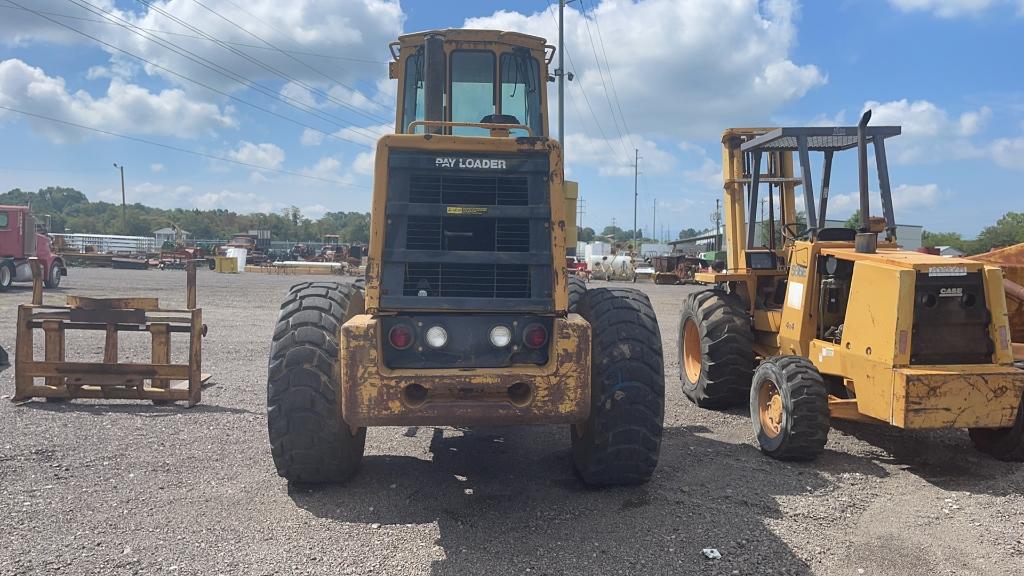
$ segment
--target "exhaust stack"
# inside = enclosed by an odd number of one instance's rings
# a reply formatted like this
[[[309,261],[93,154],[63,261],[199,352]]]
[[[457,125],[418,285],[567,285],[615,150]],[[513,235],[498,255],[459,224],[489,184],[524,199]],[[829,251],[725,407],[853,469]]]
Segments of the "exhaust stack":
[[[866,127],[871,117],[871,111],[867,110],[862,116],[858,124],[857,136],[859,180],[860,225],[855,242],[855,248],[858,253],[875,253],[877,249],[877,233],[871,230],[870,205],[869,195]]]

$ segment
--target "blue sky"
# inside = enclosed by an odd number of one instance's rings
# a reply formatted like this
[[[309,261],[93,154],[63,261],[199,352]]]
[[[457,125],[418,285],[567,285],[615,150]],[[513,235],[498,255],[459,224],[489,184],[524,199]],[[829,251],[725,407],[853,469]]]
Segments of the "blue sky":
[[[1017,46],[1024,27],[1024,0],[643,0],[576,0],[567,10],[567,51],[577,78],[567,87],[566,138],[569,177],[579,180],[587,206],[583,224],[601,229],[613,219],[625,228],[632,222],[632,149],[641,149],[639,225],[648,231],[657,198],[658,233],[673,236],[683,227],[705,228],[722,188],[718,135],[726,127],[855,123],[863,108],[872,106],[876,123],[904,125],[904,134],[890,143],[890,164],[898,221],[971,236],[1009,210],[1024,210],[1020,183],[1024,172],[1024,92]],[[394,81],[387,80],[387,43],[403,32],[434,28],[472,26],[518,30],[556,39],[550,2],[334,0],[279,2],[275,0],[0,0],[0,106],[38,115],[33,117],[0,108],[0,189],[74,186],[95,200],[120,200],[115,161],[125,165],[129,200],[154,205],[265,211],[296,205],[314,219],[325,211],[368,210],[372,141],[392,123]],[[853,154],[836,166],[831,215],[846,218],[854,208]],[[239,165],[57,124],[40,115],[244,163]],[[117,49],[148,59],[147,65]]]

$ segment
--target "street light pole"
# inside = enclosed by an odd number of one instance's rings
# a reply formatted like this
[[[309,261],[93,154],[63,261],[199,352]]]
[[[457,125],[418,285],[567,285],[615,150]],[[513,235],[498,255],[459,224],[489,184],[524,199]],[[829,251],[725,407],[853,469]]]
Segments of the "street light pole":
[[[637,237],[637,212],[638,190],[638,168],[639,156],[638,149],[635,149],[634,180],[634,204],[633,249],[634,256],[638,254]]]
[[[113,163],[115,168],[119,169],[120,174],[122,197],[122,230],[123,234],[127,235],[128,230],[127,226],[126,207],[125,182],[124,181],[124,166]]]

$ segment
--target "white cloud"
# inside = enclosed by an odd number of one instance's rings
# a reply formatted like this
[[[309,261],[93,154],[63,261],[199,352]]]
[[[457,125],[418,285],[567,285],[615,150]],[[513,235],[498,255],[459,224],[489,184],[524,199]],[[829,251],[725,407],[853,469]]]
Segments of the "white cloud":
[[[902,125],[902,135],[886,141],[887,154],[891,163],[908,164],[927,162],[938,162],[952,158],[971,158],[980,156],[982,152],[968,139],[980,131],[991,116],[991,110],[987,107],[965,112],[953,119],[946,110],[927,100],[910,101],[903,99],[882,103],[873,100],[865,103],[864,109],[872,109],[871,125]]]
[[[355,158],[352,165],[352,171],[357,174],[366,176],[373,174],[375,159],[375,150],[370,152],[360,152]]]
[[[278,202],[270,202],[253,192],[236,192],[229,190],[222,190],[218,192],[208,192],[192,197],[192,205],[197,208],[205,210],[222,208],[240,213],[248,213],[259,212],[268,213],[284,206]]]
[[[566,42],[577,79],[566,87],[570,99],[578,102],[578,106],[566,105],[567,124],[575,131],[586,125],[588,135],[594,138],[595,124],[579,93],[582,85],[608,137],[615,128],[603,84],[594,56],[589,36],[604,38],[607,49],[608,66],[630,131],[684,138],[713,136],[726,127],[760,122],[783,104],[802,97],[807,91],[826,82],[825,76],[815,65],[794,63],[789,56],[796,42],[797,1],[791,0],[650,0],[636,3],[619,0],[603,0],[589,13],[590,35],[579,9],[566,8]],[[558,35],[552,7],[544,11],[529,15],[501,10],[488,17],[468,19],[464,26],[522,31],[554,40]]]
[[[273,143],[263,143],[257,144],[246,141],[240,141],[237,148],[228,152],[227,156],[232,159],[244,163],[266,168],[275,169],[279,168],[282,164],[285,158],[285,151]]]
[[[161,163],[154,163],[150,165],[150,171],[154,173],[159,173],[165,171],[165,165]]]
[[[342,164],[338,158],[331,156],[324,156],[314,166],[302,169],[300,173],[311,177],[329,180],[336,180],[344,182],[351,182],[351,178],[346,174],[342,174],[340,171]]]
[[[300,138],[300,143],[304,146],[316,146],[321,144],[326,136],[323,133],[309,128],[304,128]]]
[[[602,175],[631,176],[634,172],[634,145],[639,149],[640,159],[640,170],[647,173],[663,173],[670,169],[676,160],[672,155],[658,148],[656,143],[636,135],[607,140],[593,137],[580,133],[566,133],[566,152],[568,165],[584,165],[598,168],[598,172]]]
[[[940,202],[951,195],[940,189],[937,184],[930,183],[921,185],[901,184],[892,189],[893,208],[896,213],[897,221],[901,221],[901,213],[931,210],[939,206]],[[847,217],[859,208],[859,197],[858,193],[838,194],[829,195],[829,218]],[[876,189],[870,192],[871,209],[873,214],[880,215],[880,194]]]
[[[904,12],[921,11],[930,12],[941,18],[954,18],[962,16],[977,16],[997,6],[1016,4],[1019,12],[1024,14],[1024,1],[1020,0],[889,0],[891,5]]]
[[[216,128],[233,128],[237,125],[228,107],[222,111],[217,105],[192,101],[180,89],[169,89],[154,93],[140,86],[128,83],[116,78],[111,80],[105,95],[97,98],[83,90],[69,92],[63,78],[47,76],[42,69],[30,66],[18,59],[0,61],[0,104],[25,111],[111,131],[193,138],[210,133]],[[37,131],[58,142],[83,139],[90,134],[86,131],[40,119],[29,119]],[[21,116],[11,112],[0,110],[0,119]]]
[[[1024,170],[1024,137],[1019,137],[1015,138],[1004,138],[998,139],[990,145],[989,150],[995,162],[999,165],[1005,168]]]

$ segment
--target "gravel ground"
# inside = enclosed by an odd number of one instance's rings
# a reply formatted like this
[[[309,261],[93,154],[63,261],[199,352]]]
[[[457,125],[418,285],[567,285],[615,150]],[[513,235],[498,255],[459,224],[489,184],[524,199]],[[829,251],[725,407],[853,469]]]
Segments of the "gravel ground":
[[[662,460],[653,480],[644,487],[594,490],[581,487],[570,470],[566,427],[468,429],[434,428],[370,429],[363,471],[348,484],[311,491],[292,489],[275,474],[266,437],[265,406],[266,359],[279,301],[297,277],[201,273],[198,294],[210,332],[204,347],[205,368],[215,383],[195,409],[131,402],[78,400],[65,404],[0,402],[0,574],[790,574],[1020,574],[1024,568],[1024,466],[997,462],[974,451],[965,432],[906,433],[873,426],[843,424],[831,433],[825,454],[815,463],[796,465],[772,461],[757,452],[745,410],[721,413],[698,410],[679,391],[675,333],[679,303],[690,287],[639,285],[652,296],[661,324],[668,386]],[[163,304],[184,304],[184,273],[72,269],[62,289],[46,293],[57,304],[65,295],[157,295]],[[24,287],[0,294],[0,343],[13,354],[16,305],[30,300],[30,289]],[[73,355],[100,355],[101,342],[74,341]],[[0,374],[0,393],[6,401],[13,392],[13,369]],[[700,552],[705,547],[718,548],[723,558],[709,561]],[[144,340],[121,347],[142,351]]]

